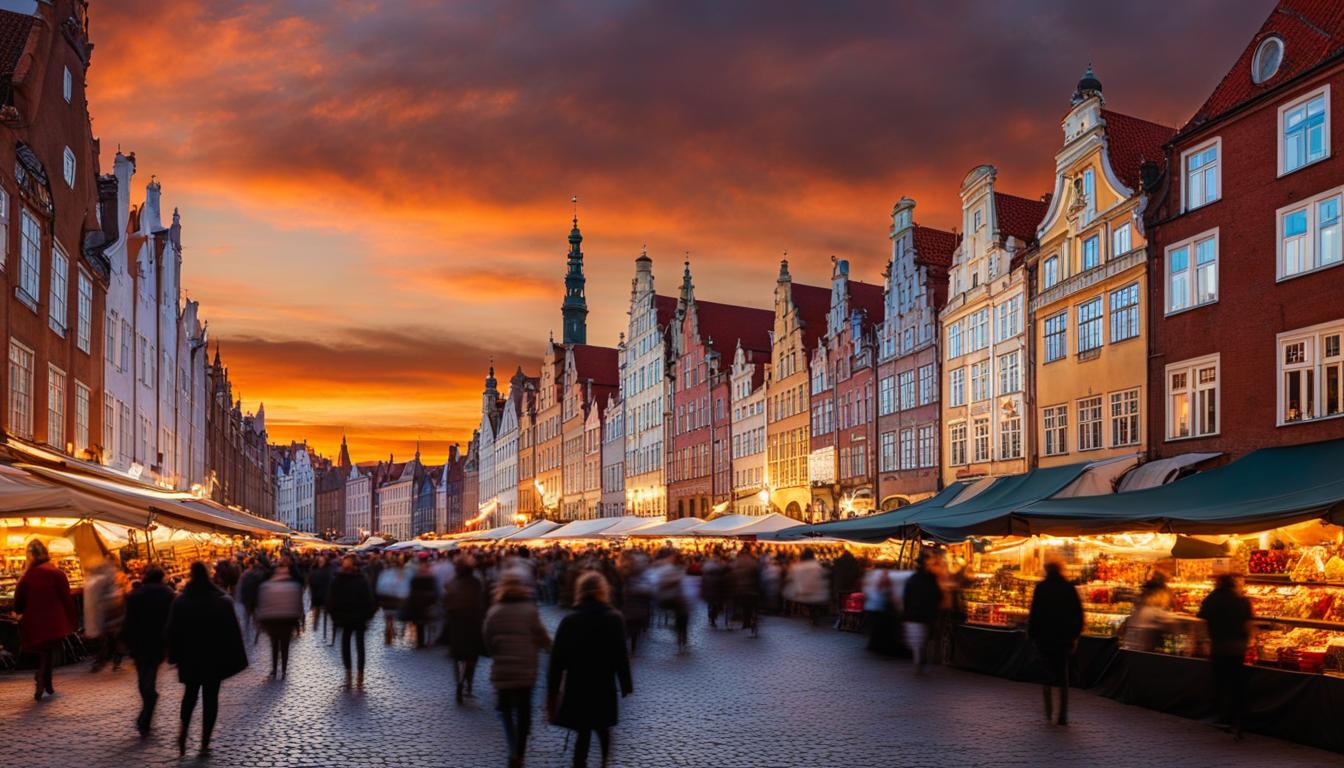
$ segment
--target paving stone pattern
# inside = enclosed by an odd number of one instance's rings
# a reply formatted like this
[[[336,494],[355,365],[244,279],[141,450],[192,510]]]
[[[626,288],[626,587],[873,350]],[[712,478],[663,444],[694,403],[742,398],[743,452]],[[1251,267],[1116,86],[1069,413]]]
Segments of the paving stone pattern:
[[[767,617],[759,640],[739,631],[710,630],[697,615],[689,653],[677,655],[671,628],[655,628],[634,664],[635,694],[622,702],[621,723],[614,738],[613,766],[664,768],[700,766],[1256,766],[1340,766],[1340,756],[1254,735],[1239,743],[1210,726],[1076,692],[1067,729],[1043,723],[1037,687],[944,668],[916,678],[908,663],[867,656],[861,636],[808,626],[804,620]],[[403,642],[386,649],[371,631],[367,678],[363,693],[344,692],[339,652],[310,631],[295,641],[288,680],[268,681],[269,655],[264,637],[252,653],[254,666],[224,684],[213,755],[203,762],[194,753],[200,718],[199,708],[186,761],[177,759],[174,741],[181,688],[172,669],[163,668],[154,734],[142,742],[132,727],[138,704],[133,667],[91,674],[84,663],[57,671],[55,697],[35,704],[28,672],[0,675],[0,753],[6,766],[178,765],[255,766],[504,766],[503,730],[494,712],[486,659],[477,673],[477,698],[459,709],[453,702],[452,670],[441,649],[416,651]],[[539,711],[527,760],[529,766],[569,766],[566,732],[545,723]],[[544,616],[552,630],[564,612],[547,607]]]

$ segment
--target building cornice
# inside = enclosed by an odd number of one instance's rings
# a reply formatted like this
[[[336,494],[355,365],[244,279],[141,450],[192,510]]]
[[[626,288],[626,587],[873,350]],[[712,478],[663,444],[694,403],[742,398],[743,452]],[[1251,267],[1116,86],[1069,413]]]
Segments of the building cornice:
[[[1146,259],[1146,247],[1140,247],[1089,270],[1069,277],[1035,296],[1030,303],[1030,309],[1033,313],[1043,306],[1047,306],[1144,263]]]

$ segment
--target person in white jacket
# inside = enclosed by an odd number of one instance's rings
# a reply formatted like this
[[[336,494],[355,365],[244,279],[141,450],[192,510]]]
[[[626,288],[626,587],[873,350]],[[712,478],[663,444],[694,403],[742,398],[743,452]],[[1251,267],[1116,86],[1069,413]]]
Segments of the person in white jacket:
[[[278,665],[280,678],[286,677],[290,643],[304,617],[302,585],[291,577],[288,564],[282,562],[270,579],[260,586],[255,617],[268,636],[271,646],[271,668],[269,677],[276,678]]]
[[[409,596],[410,576],[404,567],[400,555],[390,553],[386,566],[379,574],[375,588],[376,594],[383,612],[385,624],[385,645],[391,645],[396,633],[396,622],[398,614],[405,600]]]
[[[785,592],[785,599],[807,606],[812,625],[817,626],[825,612],[830,599],[829,580],[828,575],[810,547],[803,549],[799,561],[788,570]]]

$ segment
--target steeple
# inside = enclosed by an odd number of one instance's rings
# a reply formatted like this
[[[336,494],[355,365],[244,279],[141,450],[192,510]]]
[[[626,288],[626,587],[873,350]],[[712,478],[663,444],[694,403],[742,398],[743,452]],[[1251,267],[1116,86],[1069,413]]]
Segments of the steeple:
[[[563,343],[568,344],[586,344],[586,317],[588,313],[584,291],[585,279],[583,272],[583,254],[581,250],[582,236],[577,223],[577,195],[572,198],[575,207],[572,228],[568,239],[570,247],[567,263],[568,268],[565,278],[565,296],[562,304],[563,326]]]
[[[338,466],[348,473],[352,463],[348,449],[347,438],[343,431],[338,461]]]
[[[680,292],[679,305],[683,312],[688,305],[694,302],[693,286],[690,268],[688,258],[684,263],[683,280]]]

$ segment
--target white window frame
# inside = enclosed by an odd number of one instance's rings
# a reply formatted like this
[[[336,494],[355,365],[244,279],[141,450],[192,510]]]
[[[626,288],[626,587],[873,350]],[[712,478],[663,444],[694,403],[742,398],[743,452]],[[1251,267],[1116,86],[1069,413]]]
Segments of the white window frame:
[[[41,221],[25,207],[21,211],[20,256],[20,277],[16,292],[20,299],[35,312],[40,291],[40,281],[42,246],[42,228]],[[31,236],[36,233],[36,242]]]
[[[1128,221],[1113,228],[1112,233],[1112,259],[1130,252],[1133,248],[1132,227]]]
[[[1344,185],[1282,207],[1276,210],[1276,282],[1282,282],[1344,264]],[[1306,231],[1304,236],[1304,261],[1311,265],[1292,273],[1286,272],[1284,231],[1286,217],[1299,212],[1306,213]],[[1341,242],[1341,258],[1327,264],[1321,264],[1319,213],[1321,204],[1330,201],[1333,197],[1337,202],[1340,217],[1336,223],[1335,239]]]
[[[1303,94],[1278,108],[1276,126],[1277,162],[1278,178],[1331,158],[1331,103],[1330,84],[1325,85]],[[1322,97],[1324,113],[1323,138],[1323,155],[1317,158],[1304,160],[1302,164],[1290,169],[1285,167],[1286,145],[1285,121],[1287,113],[1303,106]]]
[[[1166,441],[1170,442],[1216,436],[1220,434],[1224,416],[1222,412],[1220,353],[1171,363],[1164,368],[1164,420],[1166,427]],[[1188,395],[1190,412],[1190,435],[1176,435],[1174,429],[1175,422],[1172,405],[1173,397],[1176,393]],[[1199,403],[1201,393],[1212,392],[1216,428],[1206,432],[1199,432]],[[1214,369],[1214,383],[1209,386],[1198,381],[1199,370],[1210,367]],[[1177,391],[1172,391],[1172,374],[1186,374],[1185,386]]]
[[[1105,445],[1104,422],[1104,399],[1100,394],[1086,397],[1075,400],[1075,406],[1079,453],[1102,449]],[[1092,439],[1087,439],[1090,432]]]
[[[1180,175],[1182,212],[1190,211],[1216,202],[1221,199],[1221,190],[1223,178],[1222,161],[1224,156],[1221,147],[1221,137],[1215,137],[1191,148],[1181,153]],[[1190,189],[1188,163],[1191,156],[1201,153],[1211,147],[1215,149],[1214,169],[1215,173],[1215,190],[1212,197],[1208,197],[1197,205],[1190,205]]]
[[[9,386],[8,431],[17,436],[29,440],[34,438],[34,410],[33,393],[35,381],[35,352],[30,348],[11,337],[9,349]]]
[[[1108,313],[1109,331],[1108,336],[1110,343],[1114,343],[1138,337],[1140,333],[1142,292],[1137,281],[1108,291]],[[1117,297],[1123,297],[1125,293],[1132,290],[1134,295],[1134,303],[1126,304],[1118,304]],[[1127,335],[1121,336],[1117,334],[1127,330],[1132,331]]]
[[[966,380],[966,368],[963,366],[950,370],[948,375],[949,385],[948,401],[949,407],[961,407],[965,406],[967,401]]]
[[[1042,264],[1041,283],[1042,290],[1049,289],[1059,282],[1059,255],[1052,255],[1043,260]]]
[[[969,464],[968,425],[964,419],[948,423],[948,460],[949,466],[963,466]]]
[[[1017,392],[1022,391],[1022,376],[1021,353],[1019,349],[998,356],[996,362],[998,370],[999,388],[998,396],[1003,396]]]
[[[63,68],[63,97],[66,103],[72,103],[73,91],[73,76],[68,66]]]
[[[970,381],[970,391],[969,398],[972,403],[991,400],[993,396],[992,364],[989,359],[971,364],[968,374]]]
[[[1022,416],[1018,415],[1001,417],[999,435],[999,460],[1011,460],[1023,458]]]
[[[53,242],[50,262],[51,266],[49,281],[49,328],[64,338],[68,329],[68,308],[70,260],[61,247]]]
[[[1215,304],[1219,301],[1220,291],[1221,254],[1220,229],[1214,228],[1172,244],[1165,249],[1163,278],[1164,314],[1169,316]],[[1214,289],[1212,298],[1201,303],[1196,303],[1199,294],[1198,283],[1197,245],[1212,238],[1214,253],[1213,269],[1214,273]],[[1171,253],[1184,248],[1188,251],[1186,295],[1187,304],[1176,309],[1172,309],[1171,270]]]
[[[1337,320],[1277,334],[1275,348],[1277,389],[1276,426],[1283,427],[1344,417],[1344,408],[1335,413],[1325,413],[1326,401],[1326,380],[1328,372],[1334,372],[1344,388],[1344,318]],[[1310,402],[1312,412],[1291,420],[1285,418],[1287,401],[1287,379],[1290,372],[1310,373],[1312,382]],[[1288,346],[1295,343],[1304,343],[1305,358],[1299,363],[1288,364],[1285,359],[1285,352]],[[1326,337],[1340,336],[1339,347],[1327,358]],[[1298,386],[1306,387],[1305,374]]]
[[[1101,266],[1104,262],[1103,254],[1100,247],[1101,239],[1101,233],[1095,233],[1081,239],[1079,250],[1079,274],[1086,272]],[[1095,244],[1095,256],[1094,263],[1088,265],[1088,243]]]
[[[66,446],[65,422],[68,379],[66,372],[53,364],[48,365],[48,400],[47,443],[58,450],[64,451]]]
[[[1066,309],[1046,317],[1042,322],[1042,345],[1044,352],[1043,361],[1047,363],[1068,358],[1068,337],[1069,313]],[[1056,336],[1059,340],[1060,355],[1054,357],[1050,356],[1052,348],[1051,342]],[[1062,327],[1056,331],[1051,328],[1052,321],[1062,320]]]
[[[973,463],[986,463],[992,460],[993,454],[993,433],[991,419],[987,416],[979,416],[972,419],[971,442],[971,458]],[[983,425],[983,434],[980,432]]]
[[[92,401],[92,393],[89,387],[75,379],[75,426],[74,443],[75,455],[79,455],[90,446],[92,439],[90,424]]]
[[[63,177],[68,187],[73,188],[75,184],[77,169],[77,158],[71,147],[65,146],[63,153]]]
[[[1047,456],[1067,455],[1069,451],[1068,435],[1069,405],[1065,403],[1043,408],[1043,441],[1042,446],[1043,454]]]
[[[1110,440],[1108,445],[1112,448],[1135,446],[1142,444],[1142,407],[1143,399],[1140,387],[1108,393],[1106,402]],[[1117,440],[1117,429],[1123,426],[1127,426],[1129,441]],[[1123,424],[1128,421],[1128,425]]]
[[[1105,330],[1104,326],[1106,314],[1103,296],[1098,295],[1076,305],[1075,314],[1077,351],[1079,355],[1101,349],[1105,342]],[[1085,320],[1083,314],[1085,308],[1090,308],[1095,304],[1095,315],[1091,315]],[[1095,344],[1084,347],[1085,343],[1095,338]]]
[[[918,465],[921,467],[932,467],[934,463],[935,450],[934,449],[934,426],[930,425],[918,426],[917,436]]]

